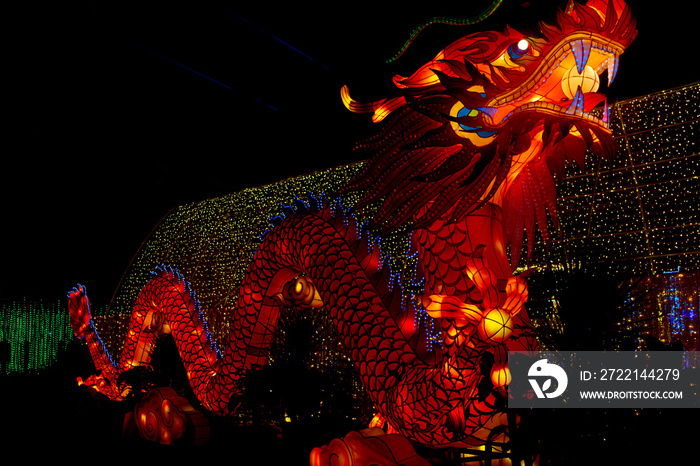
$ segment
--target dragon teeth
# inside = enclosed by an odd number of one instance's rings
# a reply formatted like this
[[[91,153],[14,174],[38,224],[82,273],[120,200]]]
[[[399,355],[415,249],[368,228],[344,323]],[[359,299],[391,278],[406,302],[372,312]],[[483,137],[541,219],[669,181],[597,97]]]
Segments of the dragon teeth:
[[[616,50],[612,57],[608,59],[607,63],[608,67],[608,85],[612,84],[617,72],[619,64],[619,54]]]
[[[583,92],[581,91],[581,87],[579,86],[575,95],[566,111],[567,114],[579,116],[583,116],[584,100]]]
[[[571,46],[575,59],[578,73],[581,74],[583,71],[588,61],[590,55],[592,44],[591,40],[578,40],[571,43]]]

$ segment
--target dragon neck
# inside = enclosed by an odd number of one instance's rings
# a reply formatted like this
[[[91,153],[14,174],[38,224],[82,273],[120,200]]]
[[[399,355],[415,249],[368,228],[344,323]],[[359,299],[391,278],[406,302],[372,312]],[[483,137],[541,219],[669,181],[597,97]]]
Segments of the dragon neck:
[[[419,254],[420,268],[425,279],[424,293],[428,295],[437,294],[459,297],[464,302],[478,302],[477,297],[473,296],[474,286],[470,278],[466,259],[479,250],[485,263],[498,280],[506,280],[512,276],[503,238],[502,210],[499,205],[488,203],[481,208],[457,222],[449,224],[440,219],[426,229],[416,230],[413,234],[413,243]]]

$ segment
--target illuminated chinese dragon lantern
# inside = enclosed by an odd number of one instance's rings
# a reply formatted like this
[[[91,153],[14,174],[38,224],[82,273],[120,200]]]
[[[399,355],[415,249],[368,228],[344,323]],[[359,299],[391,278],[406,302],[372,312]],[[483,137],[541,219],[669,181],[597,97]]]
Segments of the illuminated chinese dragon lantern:
[[[76,336],[86,335],[99,373],[93,380],[104,394],[119,400],[125,389],[116,379],[127,368],[150,363],[148,349],[160,331],[173,334],[194,392],[206,409],[223,414],[233,413],[247,373],[263,365],[281,305],[327,309],[378,413],[371,425],[429,446],[475,446],[494,439],[494,428],[507,424],[502,401],[510,376],[506,360],[507,350],[533,350],[537,347],[524,305],[528,294],[524,275],[512,276],[521,258],[524,236],[533,239],[536,226],[547,241],[547,214],[556,222],[554,173],[562,171],[567,160],[581,162],[587,149],[610,158],[615,151],[605,96],[597,92],[602,74],[612,83],[618,68],[619,57],[637,34],[628,6],[620,0],[593,0],[584,5],[571,2],[553,24],[541,24],[538,37],[528,37],[509,27],[503,32],[479,32],[455,41],[409,77],[394,77],[399,95],[368,104],[355,101],[344,86],[340,97],[351,112],[371,113],[373,121],[384,125],[377,135],[357,145],[373,154],[360,175],[344,189],[361,193],[359,208],[374,203],[381,204],[369,226],[379,234],[409,226],[423,292],[411,297],[403,293],[398,280],[381,264],[379,249],[354,223],[353,217],[324,199],[298,200],[263,238],[240,290],[231,333],[218,352],[185,279],[169,268],[159,270],[137,299],[125,349],[118,364],[109,358],[91,322],[85,290],[79,286],[68,296]],[[416,316],[427,313],[441,332],[440,352],[435,355]],[[478,397],[483,379],[491,382],[490,392]],[[319,464],[327,456],[320,449],[311,456]],[[483,369],[483,355],[492,354],[493,364]],[[590,112],[601,106],[601,118]]]

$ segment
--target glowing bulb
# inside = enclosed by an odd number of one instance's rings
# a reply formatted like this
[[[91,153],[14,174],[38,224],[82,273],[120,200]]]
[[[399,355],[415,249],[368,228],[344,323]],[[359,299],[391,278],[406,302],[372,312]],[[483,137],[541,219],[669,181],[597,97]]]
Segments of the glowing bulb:
[[[512,332],[512,321],[509,313],[501,309],[495,308],[488,311],[478,326],[477,329],[479,335],[482,340],[495,344],[499,344],[509,338]]]
[[[590,66],[586,66],[580,75],[574,65],[563,78],[561,82],[562,89],[565,95],[570,99],[574,97],[579,86],[581,87],[582,93],[595,92],[598,90],[600,82],[597,73]]]
[[[528,50],[529,46],[529,42],[527,40],[523,39],[521,39],[517,44],[518,49],[523,52]]]

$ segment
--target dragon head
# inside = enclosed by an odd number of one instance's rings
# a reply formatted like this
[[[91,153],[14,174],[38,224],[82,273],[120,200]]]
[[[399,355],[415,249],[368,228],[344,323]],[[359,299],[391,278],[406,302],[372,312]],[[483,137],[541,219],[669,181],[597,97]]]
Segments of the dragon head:
[[[347,86],[342,87],[341,96],[346,107],[353,112],[372,113],[374,123],[386,120],[383,129],[376,135],[358,144],[357,149],[376,152],[360,173],[345,189],[364,191],[360,206],[382,201],[373,221],[375,227],[387,232],[410,222],[414,228],[426,227],[437,220],[456,221],[486,202],[498,204],[503,208],[505,237],[511,246],[511,260],[518,264],[524,234],[532,235],[536,222],[545,239],[547,210],[556,223],[553,173],[561,173],[568,159],[582,163],[587,148],[599,155],[612,156],[616,149],[609,126],[609,110],[605,96],[597,92],[602,78],[612,82],[617,72],[619,57],[636,36],[635,22],[623,0],[591,0],[585,5],[570,1],[565,11],[558,11],[556,24],[541,23],[538,36],[527,36],[509,27],[502,32],[478,32],[455,41],[409,77],[395,76],[394,83],[401,92],[399,96],[370,103],[359,103],[350,97]]]

